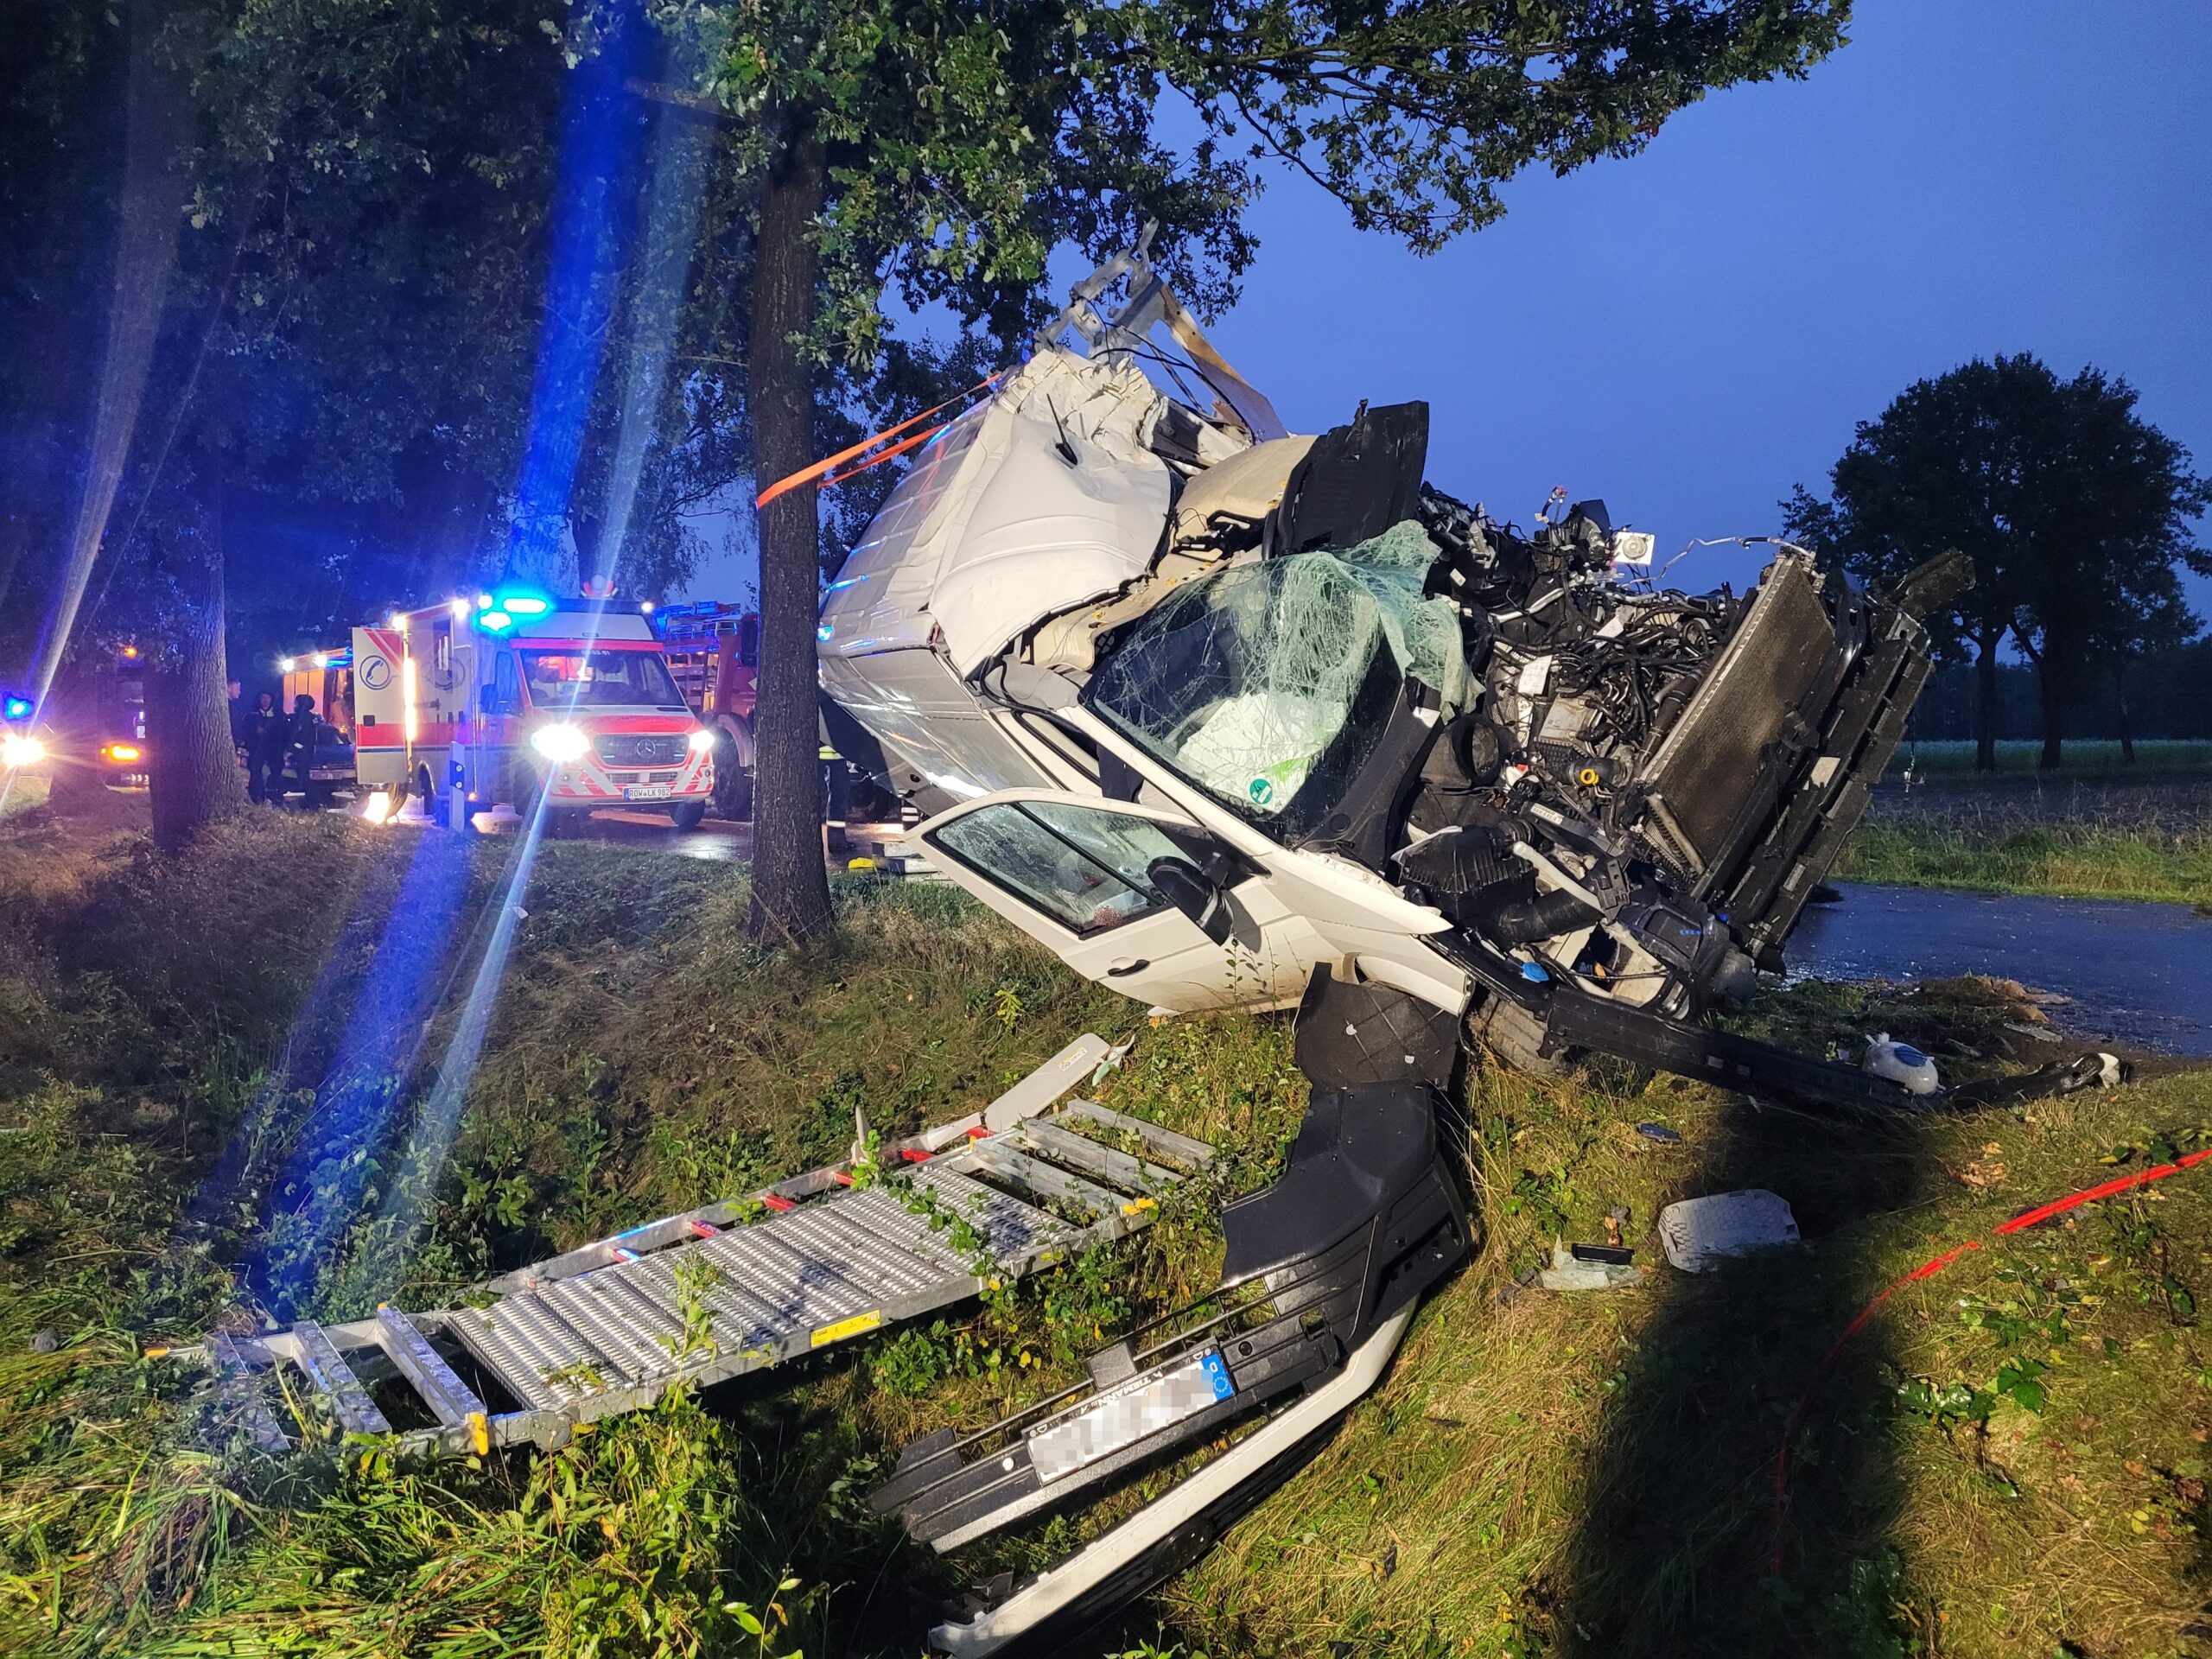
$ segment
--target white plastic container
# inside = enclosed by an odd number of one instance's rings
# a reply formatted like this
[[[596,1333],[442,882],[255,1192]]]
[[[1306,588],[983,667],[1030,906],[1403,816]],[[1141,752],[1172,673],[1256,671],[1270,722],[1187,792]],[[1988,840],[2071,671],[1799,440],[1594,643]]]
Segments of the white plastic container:
[[[1862,1071],[1897,1084],[1912,1096],[1925,1096],[1934,1093],[1940,1085],[1936,1065],[1929,1057],[1910,1045],[1892,1040],[1886,1033],[1880,1033],[1869,1044],[1861,1058]]]

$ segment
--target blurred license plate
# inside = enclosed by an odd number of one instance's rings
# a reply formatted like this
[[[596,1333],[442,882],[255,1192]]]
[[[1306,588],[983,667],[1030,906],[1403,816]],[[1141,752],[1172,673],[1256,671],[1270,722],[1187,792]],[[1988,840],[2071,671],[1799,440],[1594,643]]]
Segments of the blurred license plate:
[[[653,800],[668,798],[672,792],[672,785],[666,784],[627,785],[625,790],[625,798],[631,800]]]
[[[1148,1437],[1230,1396],[1235,1389],[1217,1350],[1209,1350],[1180,1363],[1130,1380],[1096,1397],[1080,1411],[1039,1427],[1027,1436],[1028,1452],[1041,1485]]]

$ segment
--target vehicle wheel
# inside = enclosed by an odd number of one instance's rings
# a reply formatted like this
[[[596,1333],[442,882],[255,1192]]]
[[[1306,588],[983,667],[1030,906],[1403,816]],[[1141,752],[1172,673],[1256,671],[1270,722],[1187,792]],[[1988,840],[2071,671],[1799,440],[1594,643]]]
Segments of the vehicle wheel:
[[[901,817],[899,804],[896,796],[871,776],[855,772],[847,812],[849,823],[897,823]]]
[[[706,803],[696,800],[676,803],[671,806],[671,816],[674,829],[679,832],[688,832],[696,830],[704,820],[706,814]]]
[[[1515,1003],[1493,993],[1469,1017],[1469,1027],[1478,1040],[1499,1058],[1530,1075],[1550,1077],[1563,1075],[1569,1068],[1558,1055],[1546,1056],[1541,1050],[1546,1030],[1541,1020]]]
[[[753,815],[753,776],[751,769],[739,767],[734,762],[725,770],[718,760],[714,798],[715,817],[734,822],[749,822]]]

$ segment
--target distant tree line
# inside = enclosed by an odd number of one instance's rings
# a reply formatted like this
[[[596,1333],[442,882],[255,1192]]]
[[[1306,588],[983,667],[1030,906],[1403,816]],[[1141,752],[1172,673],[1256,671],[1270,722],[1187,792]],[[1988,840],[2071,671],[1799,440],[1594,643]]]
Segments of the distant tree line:
[[[2200,639],[2190,645],[2148,653],[2131,665],[2125,702],[2111,679],[2065,712],[2062,739],[2103,741],[2212,739],[2212,639]],[[1915,708],[1910,730],[1915,738],[1933,741],[1967,741],[1975,738],[1978,688],[1975,665],[1959,662],[1934,675]],[[2031,663],[2007,662],[1998,664],[1994,737],[2000,743],[2039,741],[2044,736],[2044,714],[2036,668]]]
[[[2034,677],[2044,767],[2059,766],[2070,719],[2082,709],[2109,698],[2116,736],[2126,736],[2129,717],[2172,706],[2176,690],[2158,671],[2202,626],[2183,601],[2182,571],[2212,575],[2212,556],[2194,541],[2193,521],[2212,505],[2212,483],[2192,474],[2187,450],[2139,416],[2134,389],[2091,366],[2064,381],[2031,354],[1975,360],[1906,389],[1878,419],[1863,423],[1832,471],[1829,499],[1816,499],[1801,485],[1783,504],[1790,533],[1828,562],[1869,581],[1892,582],[1924,561],[1953,548],[1972,556],[1976,581],[1950,611],[1929,619],[1940,663],[1973,664],[1972,727],[1978,771],[1994,768],[2008,652],[2025,657]]]

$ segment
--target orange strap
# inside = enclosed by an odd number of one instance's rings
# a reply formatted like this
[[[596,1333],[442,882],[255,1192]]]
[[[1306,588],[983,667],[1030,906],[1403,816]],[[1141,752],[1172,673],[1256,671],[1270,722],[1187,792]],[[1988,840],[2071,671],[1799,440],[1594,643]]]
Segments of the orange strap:
[[[774,482],[756,497],[756,507],[760,507],[795,488],[820,478],[825,487],[925,441],[933,433],[925,433],[891,448],[857,466],[838,474],[837,468],[887,439],[893,437],[1002,379],[1002,372],[991,375],[943,403],[869,436],[841,451]]]
[[[822,487],[825,488],[842,482],[879,464],[928,442],[945,429],[944,423],[926,429],[861,460],[822,480]]]

